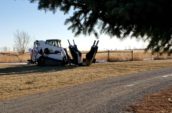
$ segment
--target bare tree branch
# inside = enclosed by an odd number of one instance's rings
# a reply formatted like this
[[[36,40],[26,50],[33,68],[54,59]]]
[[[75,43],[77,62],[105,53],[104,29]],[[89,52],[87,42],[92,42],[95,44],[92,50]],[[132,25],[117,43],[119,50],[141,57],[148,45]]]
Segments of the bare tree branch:
[[[23,31],[17,31],[14,35],[15,39],[14,37],[14,44],[15,42],[14,47],[15,48],[17,52],[22,53],[22,54],[25,53],[26,50],[30,41],[30,37],[29,34]]]

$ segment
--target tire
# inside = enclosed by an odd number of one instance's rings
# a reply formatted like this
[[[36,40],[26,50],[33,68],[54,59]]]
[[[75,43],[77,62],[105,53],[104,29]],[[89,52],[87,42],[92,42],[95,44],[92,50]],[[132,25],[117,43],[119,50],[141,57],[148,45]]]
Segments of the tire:
[[[45,48],[44,51],[45,54],[49,54],[50,52],[48,48]]]
[[[45,64],[45,58],[44,57],[40,57],[38,60],[38,66],[44,66]]]
[[[67,64],[68,62],[66,58],[67,57],[64,57],[62,62],[61,65],[63,66]]]

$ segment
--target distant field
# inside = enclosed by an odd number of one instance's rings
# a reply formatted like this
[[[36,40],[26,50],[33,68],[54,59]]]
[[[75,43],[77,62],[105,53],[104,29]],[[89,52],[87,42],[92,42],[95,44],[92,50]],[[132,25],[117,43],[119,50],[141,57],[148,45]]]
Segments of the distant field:
[[[151,60],[159,60],[168,59],[172,59],[172,55],[169,55],[165,53],[161,54],[157,53],[152,54],[150,51],[146,52],[143,50],[121,50],[123,51],[116,50],[113,50],[109,51],[98,51],[98,53],[96,55],[96,59],[99,60],[106,60],[111,62],[116,61],[136,61]],[[84,54],[83,56],[85,57]],[[84,53],[86,53],[85,51]]]
[[[54,89],[80,84],[93,81],[98,80],[109,77],[118,76],[145,71],[168,67],[172,67],[172,60],[153,60],[151,61],[134,61],[122,62],[100,63],[94,64],[88,67],[69,66],[61,67],[55,66],[53,67],[49,66],[41,67],[33,65],[14,65],[0,64],[0,100],[2,100],[14,98],[19,97],[24,95],[35,94],[33,93],[43,92]]]
[[[27,62],[28,59],[30,59],[30,57],[29,53],[21,54],[20,54],[13,52],[7,52],[3,53],[5,52],[2,53],[1,51],[0,56],[0,63],[7,63],[20,62]]]
[[[115,61],[134,61],[151,60],[155,60],[160,59],[158,60],[167,59],[172,59],[172,55],[165,54],[161,54],[161,55],[157,53],[153,54],[150,52],[146,52],[143,50],[124,50],[122,51],[98,51],[98,53],[96,55],[96,59],[99,60],[104,60],[112,62]],[[18,54],[14,52],[8,52],[4,53],[0,53],[0,63],[18,62],[27,62],[28,59],[30,59],[30,55],[29,53],[23,54]],[[85,53],[88,53],[86,52],[81,52],[83,53],[82,57],[85,58]]]

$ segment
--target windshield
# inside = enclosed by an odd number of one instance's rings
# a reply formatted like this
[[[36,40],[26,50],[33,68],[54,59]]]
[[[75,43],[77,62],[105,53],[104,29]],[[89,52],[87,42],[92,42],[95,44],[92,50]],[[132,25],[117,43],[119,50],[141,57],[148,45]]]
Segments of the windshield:
[[[61,41],[59,40],[47,40],[46,43],[47,44],[58,47],[61,47]]]

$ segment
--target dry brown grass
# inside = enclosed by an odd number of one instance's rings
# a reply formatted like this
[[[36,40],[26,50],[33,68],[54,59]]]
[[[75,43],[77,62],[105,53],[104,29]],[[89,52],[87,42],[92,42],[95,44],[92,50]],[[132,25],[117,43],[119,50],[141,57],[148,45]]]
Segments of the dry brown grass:
[[[105,63],[99,64],[94,64],[88,67],[78,67],[74,66],[58,67],[40,67],[33,65],[14,65],[0,64],[0,100],[11,99],[9,98],[14,98],[25,95],[32,94],[40,92],[44,92],[52,89],[63,88],[61,87],[71,86],[88,82],[98,80],[109,77],[123,75],[145,71],[162,68],[167,67],[172,67],[172,60],[164,60],[162,61],[144,61],[122,62]]]
[[[164,54],[161,55],[157,53],[153,54],[150,51],[146,52],[143,50],[133,50],[133,53],[132,50],[123,50],[121,51],[109,51],[109,53],[108,55],[108,51],[98,51],[98,53],[96,55],[96,60],[106,60],[111,62],[116,61],[129,61],[134,60],[134,61],[151,60],[155,60],[153,59],[157,60],[168,59],[172,59],[172,54],[170,57],[169,55],[164,53]],[[23,54],[18,54],[14,52],[10,52],[6,53],[0,53],[0,62],[6,63],[13,62],[28,62],[26,61],[30,59],[30,57],[29,53]],[[82,59],[86,57],[85,56],[87,52],[85,51],[81,52],[83,53],[82,55]],[[70,53],[69,51],[68,53]]]
[[[13,52],[14,53],[10,52],[12,53],[9,52],[7,53],[0,53],[0,63],[5,63],[18,62],[27,62],[27,61],[30,57],[29,53],[22,54],[18,54]]]
[[[146,51],[143,50],[125,50],[121,51],[109,51],[109,53],[108,55],[108,51],[99,51],[96,55],[96,59],[99,60],[107,60],[112,62],[113,61],[132,61],[130,60],[136,61],[151,60],[157,60],[172,59],[172,55],[169,55],[165,53],[161,54],[157,53],[152,54],[151,51],[144,52]]]

